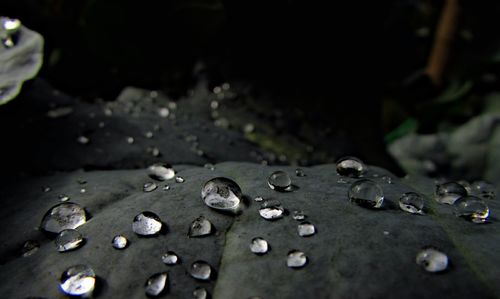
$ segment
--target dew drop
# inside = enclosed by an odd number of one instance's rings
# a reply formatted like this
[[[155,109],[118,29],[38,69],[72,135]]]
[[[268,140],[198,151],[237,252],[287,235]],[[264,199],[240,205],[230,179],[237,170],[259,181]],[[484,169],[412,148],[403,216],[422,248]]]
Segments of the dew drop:
[[[423,197],[419,194],[414,192],[407,192],[402,195],[399,200],[399,206],[403,211],[414,214],[424,214],[423,211],[424,205],[424,201]]]
[[[366,171],[366,167],[363,162],[359,159],[354,157],[344,157],[338,160],[336,168],[338,174],[342,176],[358,178],[362,176]]]
[[[193,299],[207,299],[208,297],[208,293],[206,289],[201,287],[198,287],[194,289],[193,294]]]
[[[296,250],[293,250],[288,253],[287,260],[287,266],[291,268],[300,268],[305,266],[307,262],[307,257],[304,252]]]
[[[302,177],[306,176],[305,171],[304,173],[303,169],[299,168],[298,167],[295,171],[296,176],[298,177]]]
[[[185,181],[185,179],[184,178],[180,176],[176,176],[175,178],[175,182],[178,183],[184,183]]]
[[[74,229],[67,229],[62,231],[61,231],[58,235],[55,240],[55,244],[58,251],[61,252],[65,252],[69,251],[74,250],[82,246],[84,241],[83,237],[81,233]]]
[[[58,233],[66,229],[75,229],[80,226],[86,223],[86,214],[84,209],[80,205],[73,203],[68,202],[64,202],[54,206],[46,212],[42,220],[41,229],[48,232],[54,233]]]
[[[175,171],[171,165],[167,164],[154,164],[150,166],[149,166],[147,172],[148,170],[148,175],[153,179],[160,181],[163,181],[173,179],[175,176]]]
[[[170,186],[168,185],[164,185],[162,188],[163,191],[167,191],[170,190]]]
[[[377,209],[381,207],[383,203],[384,199],[383,192],[379,185],[372,181],[367,179],[363,179],[355,182],[351,185],[348,192],[348,196],[351,201],[356,203],[361,206],[369,208]]]
[[[301,221],[305,219],[306,217],[306,215],[302,212],[304,211],[297,210],[295,212],[294,210],[292,217],[294,220]]]
[[[191,224],[189,228],[188,235],[190,237],[201,237],[209,235],[212,233],[212,223],[204,217],[200,216],[200,217],[196,218]]]
[[[70,198],[69,196],[64,194],[60,194],[58,197],[61,202],[65,202],[69,200]]]
[[[220,177],[209,180],[205,183],[202,188],[201,192],[201,196],[205,204],[209,207],[217,210],[231,212],[236,212],[239,210],[242,196],[241,188],[239,187],[237,183],[227,178]]]
[[[458,217],[462,217],[472,222],[477,223],[485,223],[489,216],[489,209],[485,201],[477,197],[473,196],[466,196],[460,198],[455,201],[453,205],[455,209],[455,215]]]
[[[132,224],[132,228],[135,233],[139,235],[145,236],[149,236],[154,235],[159,233],[162,227],[162,223],[160,218],[153,212],[146,211],[137,215],[134,219]]]
[[[21,251],[21,253],[23,257],[27,257],[32,255],[36,252],[37,252],[40,247],[40,245],[38,241],[34,240],[27,240],[23,245]]]
[[[268,179],[268,184],[271,189],[282,192],[289,191],[291,190],[291,182],[292,184],[290,177],[286,172],[282,171],[276,171],[271,174]]]
[[[316,232],[314,225],[308,222],[303,222],[298,225],[298,232],[299,236],[304,237],[311,236],[315,234]]]
[[[448,259],[447,255],[433,248],[425,248],[417,254],[416,259],[416,263],[422,267],[422,268],[428,272],[438,272],[446,270],[448,265]]]
[[[439,203],[444,204],[448,204],[452,205],[459,197],[467,196],[467,192],[465,188],[461,185],[455,182],[449,182],[439,185],[437,185],[435,195],[435,200]]]
[[[143,191],[146,192],[151,192],[157,189],[157,185],[153,182],[148,182],[143,185]]]
[[[126,137],[126,142],[129,144],[133,144],[135,140],[133,139],[135,138],[128,136],[130,137]]]
[[[203,261],[195,261],[191,266],[189,270],[190,275],[194,278],[200,280],[209,280],[211,275],[211,266],[207,263]]]
[[[471,190],[473,194],[484,199],[490,200],[495,198],[496,196],[496,189],[494,185],[484,181],[475,181],[471,186]]]
[[[126,237],[122,235],[116,235],[112,240],[112,246],[116,249],[124,249],[127,247],[128,243],[128,241]]]
[[[158,296],[165,292],[168,288],[168,273],[166,272],[161,272],[163,273],[158,273],[154,274],[148,278],[145,284],[145,292],[147,296],[157,297]]]
[[[268,252],[268,247],[269,249],[268,243],[266,240],[260,237],[256,237],[251,240],[250,247],[251,252],[255,253],[256,254],[264,254]]]
[[[162,262],[167,265],[173,265],[177,264],[179,259],[177,255],[177,254],[172,251],[167,251],[162,257]]]
[[[91,297],[96,283],[96,277],[95,273],[92,268],[86,265],[77,265],[70,267],[63,272],[60,279],[60,287],[63,292],[68,295],[72,296]]]
[[[254,201],[257,202],[261,202],[265,199],[262,198],[264,197],[258,196],[254,198]]]
[[[90,143],[90,139],[88,137],[81,135],[83,136],[79,136],[77,139],[77,142],[80,144],[86,145],[86,144]]]
[[[284,211],[283,207],[282,207],[280,202],[276,200],[268,200],[263,203],[260,208],[259,211],[260,216],[267,220],[273,220],[278,219],[283,217]]]

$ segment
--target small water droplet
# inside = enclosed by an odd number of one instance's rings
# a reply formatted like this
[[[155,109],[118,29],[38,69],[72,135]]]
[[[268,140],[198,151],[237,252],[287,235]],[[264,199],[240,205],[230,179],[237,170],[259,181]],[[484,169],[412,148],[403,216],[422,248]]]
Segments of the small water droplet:
[[[135,233],[139,235],[145,236],[149,236],[154,235],[159,233],[162,227],[162,222],[158,215],[152,212],[146,211],[137,215],[134,219],[132,224],[132,228]]]
[[[167,118],[169,116],[170,112],[168,108],[166,107],[160,107],[158,110],[158,112],[159,116],[163,118]]]
[[[268,243],[266,240],[260,237],[256,237],[251,240],[250,247],[251,252],[255,253],[256,254],[264,254],[268,252],[268,247],[269,249]]]
[[[201,287],[198,287],[194,289],[193,294],[193,299],[207,299],[208,297],[208,293],[206,289]]]
[[[443,184],[437,185],[435,195],[435,200],[439,203],[452,205],[459,197],[467,196],[467,192],[465,188],[461,185],[455,182],[449,182]]]
[[[156,273],[149,277],[145,284],[145,292],[147,296],[157,297],[158,296],[168,289],[168,274],[167,272],[163,272],[161,273]]]
[[[144,133],[144,136],[149,139],[153,138],[154,136],[154,135],[152,131],[148,131]]]
[[[69,200],[70,198],[69,196],[64,194],[60,194],[58,197],[60,201],[65,202]]]
[[[67,229],[62,231],[61,231],[58,235],[55,240],[55,244],[58,251],[61,252],[65,252],[77,249],[78,248],[82,245],[84,240],[82,234],[76,230],[74,229]]]
[[[156,180],[161,181],[169,180],[174,178],[175,176],[175,171],[171,165],[169,164],[154,164],[150,166],[147,169],[149,177]]]
[[[316,232],[314,225],[308,222],[303,222],[298,225],[298,232],[299,236],[304,237],[311,236],[315,234]]]
[[[258,196],[254,198],[254,201],[258,202],[262,202],[264,200],[263,197],[259,196]]]
[[[304,173],[303,169],[299,168],[298,167],[295,171],[296,176],[298,177],[302,177],[306,176],[305,171]]]
[[[363,179],[355,182],[351,185],[348,192],[348,196],[351,201],[356,203],[361,206],[369,208],[377,209],[381,207],[383,203],[384,199],[384,195],[382,190],[379,185],[372,181],[367,179]]]
[[[160,148],[154,147],[151,150],[151,152],[152,156],[157,157],[159,157],[161,154],[160,150],[158,149]]]
[[[383,233],[386,237],[387,236],[391,233],[387,231],[383,231]]]
[[[52,190],[50,186],[44,186],[43,188],[42,186],[42,191],[45,193],[50,192]]]
[[[338,160],[336,168],[338,174],[342,176],[351,177],[357,178],[363,175],[367,168],[361,160],[357,158],[353,157],[344,157]]]
[[[416,259],[416,263],[428,272],[438,272],[446,270],[448,265],[448,259],[447,255],[433,248],[425,248],[417,254]]]
[[[39,249],[40,245],[38,241],[34,240],[27,240],[23,245],[21,251],[22,256],[25,257],[31,256],[33,254]]]
[[[77,139],[77,142],[84,145],[88,144],[90,141],[91,140],[87,137],[82,135],[83,136],[79,136]]]
[[[153,182],[148,182],[143,185],[143,191],[146,192],[151,192],[157,189],[158,186]]]
[[[484,181],[475,181],[471,186],[471,192],[481,198],[489,200],[494,199],[496,196],[496,189],[494,185]]]
[[[423,211],[424,205],[424,201],[423,197],[419,194],[414,192],[407,192],[402,195],[399,200],[399,206],[403,211],[414,214],[424,214]]]
[[[135,140],[134,139],[134,138],[129,136],[129,137],[126,138],[126,142],[129,144],[133,144]]]
[[[169,265],[173,265],[177,264],[179,259],[177,255],[177,254],[172,251],[168,251],[162,256],[162,260],[164,264]]]
[[[218,177],[210,180],[205,183],[202,188],[201,192],[201,196],[205,204],[211,208],[222,211],[232,212],[237,213],[240,207],[242,195],[241,189],[236,182],[227,178],[222,177]]]
[[[56,118],[58,118],[66,116],[74,112],[72,107],[59,107],[48,111],[47,113],[47,117],[55,119]]]
[[[128,241],[126,237],[122,235],[116,235],[112,240],[112,246],[116,249],[123,249],[127,247],[128,243]]]
[[[274,220],[282,218],[284,213],[284,210],[279,201],[275,200],[269,200],[264,202],[261,206],[259,210],[259,213],[264,219],[269,220]]]
[[[209,280],[211,275],[211,266],[207,263],[203,261],[195,261],[191,266],[189,272],[192,277],[199,280]]]
[[[75,229],[80,226],[86,223],[86,214],[84,209],[80,205],[73,203],[68,202],[64,202],[54,206],[46,212],[42,220],[41,227],[45,231],[53,233],[58,233],[66,229]]]
[[[290,177],[286,172],[282,171],[276,171],[271,174],[268,179],[268,184],[271,189],[282,192],[291,190],[291,182],[292,184]]]
[[[485,201],[477,197],[471,196],[466,196],[458,199],[454,202],[455,214],[458,217],[462,217],[472,222],[477,223],[485,223],[489,216],[489,209]]]
[[[251,123],[246,123],[248,124],[245,124],[243,128],[243,132],[247,134],[253,133],[255,130],[255,125]]]
[[[300,268],[305,266],[307,262],[307,257],[304,252],[296,250],[293,250],[288,253],[287,260],[287,266],[291,268]]]
[[[204,166],[204,168],[208,169],[212,171],[216,170],[215,169],[215,166],[214,165],[210,163],[206,163]]]
[[[60,279],[60,287],[63,292],[68,295],[72,296],[91,297],[96,283],[95,273],[93,269],[86,265],[76,265],[71,267],[70,267],[63,272]]]
[[[80,191],[80,193],[86,193],[86,189],[85,188],[81,188]]]
[[[178,183],[184,183],[185,181],[185,179],[184,178],[180,176],[176,176],[175,178],[175,182]]]
[[[170,186],[168,185],[164,185],[162,188],[163,191],[167,191],[170,190]]]
[[[306,217],[306,215],[302,212],[304,211],[297,210],[295,212],[294,210],[292,217],[294,220],[301,221],[305,219]]]
[[[212,232],[212,223],[204,217],[200,216],[200,217],[196,218],[191,224],[189,228],[188,235],[190,237],[200,237],[210,235]]]

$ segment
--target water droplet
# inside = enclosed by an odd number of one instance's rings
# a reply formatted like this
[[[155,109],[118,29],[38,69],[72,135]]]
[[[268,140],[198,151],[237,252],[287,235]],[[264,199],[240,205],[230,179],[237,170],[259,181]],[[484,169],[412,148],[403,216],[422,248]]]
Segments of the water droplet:
[[[143,135],[147,138],[150,139],[154,137],[154,136],[152,131],[148,131]]]
[[[47,212],[42,219],[41,228],[42,229],[48,232],[54,233],[58,233],[66,229],[75,229],[80,226],[86,223],[86,214],[84,209],[80,205],[73,203],[68,202],[64,202],[54,206],[50,209]]]
[[[188,236],[191,237],[200,237],[210,235],[212,232],[212,223],[208,220],[202,216],[196,218],[191,224],[188,232]]]
[[[157,147],[153,147],[151,150],[151,154],[155,157],[159,157],[161,154],[160,150]]]
[[[86,189],[85,188],[81,188],[80,191],[80,193],[86,193]]]
[[[484,181],[476,181],[471,185],[471,189],[472,193],[484,199],[491,200],[489,199],[494,199],[496,196],[496,189],[494,185]]]
[[[82,245],[84,240],[82,234],[76,230],[74,229],[67,229],[62,231],[61,231],[58,235],[55,240],[55,244],[58,251],[61,252],[65,252],[77,249],[78,248]]]
[[[90,141],[91,140],[87,137],[82,135],[83,136],[79,136],[77,139],[77,142],[81,144],[85,144],[84,145],[89,143]]]
[[[294,220],[301,221],[305,219],[306,217],[306,215],[302,212],[304,211],[297,210],[295,212],[294,210],[292,217]]]
[[[211,275],[211,266],[207,263],[203,261],[195,261],[191,266],[189,272],[192,277],[199,280],[209,280]]]
[[[162,188],[163,191],[167,191],[170,190],[170,186],[168,185],[164,185]]]
[[[126,138],[127,143],[129,144],[133,144],[135,140],[134,139],[134,138],[129,136],[129,137]]]
[[[268,252],[268,242],[264,239],[260,237],[256,237],[251,240],[250,247],[251,252],[255,253],[256,254],[264,254]]]
[[[273,220],[278,219],[283,217],[284,211],[283,207],[282,207],[280,202],[276,200],[269,200],[264,202],[261,206],[259,210],[259,214],[265,219],[268,220]]]
[[[112,240],[112,246],[116,249],[123,249],[127,247],[128,243],[128,241],[126,237],[122,235],[116,235]]]
[[[381,207],[383,203],[384,199],[384,195],[382,190],[379,185],[372,181],[367,179],[363,179],[357,181],[353,183],[349,189],[348,194],[349,199],[359,205],[364,207],[377,209]]]
[[[60,287],[63,292],[68,295],[72,296],[91,297],[93,291],[95,287],[96,281],[96,277],[95,273],[92,268],[86,265],[77,265],[70,267],[63,272],[60,279]]]
[[[148,167],[148,173],[149,177],[159,181],[163,181],[173,179],[175,176],[175,171],[171,165],[167,164],[154,164]]]
[[[215,166],[214,165],[210,163],[206,163],[204,166],[204,168],[208,169],[212,171],[216,170],[215,169]]]
[[[31,256],[33,254],[39,249],[40,245],[38,241],[34,240],[27,240],[23,245],[21,251],[22,256],[25,257]]]
[[[423,197],[419,194],[414,192],[407,192],[402,195],[399,200],[399,206],[403,211],[414,214],[423,214],[424,201]]]
[[[435,200],[440,203],[444,204],[448,204],[452,205],[458,198],[468,195],[466,189],[461,185],[455,182],[449,182],[437,186],[435,194]]]
[[[197,287],[193,292],[193,299],[207,299],[208,297],[208,293],[206,289],[201,287]]]
[[[458,199],[454,202],[455,212],[456,217],[462,217],[472,222],[477,223],[485,223],[489,216],[489,209],[485,201],[477,197],[471,196],[466,196]]]
[[[299,236],[304,237],[311,236],[315,234],[316,232],[314,225],[308,222],[303,222],[298,225],[298,232]]]
[[[177,254],[172,251],[168,251],[162,256],[162,260],[164,264],[169,265],[173,265],[177,264],[179,259],[177,255]]]
[[[367,168],[361,160],[357,158],[353,157],[344,157],[338,160],[336,168],[338,174],[342,176],[353,177],[357,178],[363,175]]]
[[[237,183],[227,178],[222,177],[218,177],[210,180],[205,183],[202,188],[201,192],[201,196],[205,204],[211,208],[218,210],[232,212],[236,212],[239,210],[242,196],[241,188],[239,187]]]
[[[60,194],[58,197],[60,201],[65,202],[69,200],[70,198],[69,196],[64,194]]]
[[[287,266],[291,268],[300,268],[306,265],[307,261],[307,257],[304,252],[296,250],[293,250],[288,253],[287,260]]]
[[[153,182],[148,182],[143,185],[143,191],[146,192],[151,192],[157,189],[157,185]]]
[[[255,125],[251,123],[248,123],[243,126],[243,132],[247,134],[249,134],[255,131]]]
[[[262,202],[264,200],[263,197],[259,196],[258,196],[254,198],[254,201],[258,202]]]
[[[159,233],[162,227],[162,223],[160,218],[153,212],[146,211],[137,215],[134,219],[132,224],[132,228],[135,233],[139,235],[146,236],[150,236]]]
[[[50,186],[44,186],[43,188],[42,186],[42,191],[45,193],[50,192],[52,190]]]
[[[175,182],[178,183],[184,183],[185,181],[185,179],[184,178],[180,176],[176,176],[175,178]]]
[[[169,116],[170,112],[168,108],[166,107],[161,107],[158,109],[158,113],[160,117],[165,118]]]
[[[306,176],[305,171],[304,173],[303,169],[299,168],[298,167],[295,171],[296,176],[301,177],[302,177]]]
[[[433,248],[425,248],[417,254],[416,259],[416,263],[422,267],[428,272],[438,272],[446,270],[448,265],[448,259],[447,255]]]
[[[268,184],[271,189],[282,192],[285,191],[290,191],[291,189],[291,180],[289,176],[286,172],[282,171],[276,171],[271,174],[268,179]]]
[[[145,292],[147,296],[151,296],[155,297],[158,296],[164,292],[168,287],[167,283],[168,281],[168,274],[167,272],[163,272],[161,273],[157,273],[149,277],[145,284]]]

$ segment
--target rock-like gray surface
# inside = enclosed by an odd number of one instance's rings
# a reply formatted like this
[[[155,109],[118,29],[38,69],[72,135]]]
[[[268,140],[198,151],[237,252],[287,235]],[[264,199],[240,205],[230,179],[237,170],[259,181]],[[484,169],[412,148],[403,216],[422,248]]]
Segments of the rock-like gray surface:
[[[293,167],[272,167],[255,164],[227,162],[215,165],[215,170],[192,166],[174,165],[185,182],[166,181],[171,190],[163,191],[161,187],[152,192],[144,193],[141,186],[149,180],[146,170],[80,171],[23,181],[2,188],[1,193],[4,203],[0,216],[1,233],[0,238],[0,293],[6,298],[24,298],[30,296],[61,298],[57,280],[65,268],[74,264],[86,263],[92,266],[99,278],[96,298],[145,298],[144,283],[151,274],[168,270],[170,279],[168,298],[190,298],[195,286],[206,287],[214,298],[247,298],[251,296],[266,298],[499,298],[500,259],[496,253],[500,239],[500,230],[496,216],[500,203],[494,200],[488,201],[493,217],[489,224],[477,225],[453,216],[449,206],[437,206],[430,197],[426,198],[427,212],[425,216],[412,215],[399,210],[397,201],[401,193],[414,190],[410,185],[427,195],[433,193],[433,182],[422,178],[395,179],[391,185],[381,177],[390,173],[374,166],[367,175],[380,183],[387,197],[382,210],[369,210],[350,203],[346,195],[349,184],[338,182],[334,164],[305,168],[306,177],[295,176]],[[59,202],[58,194],[66,194],[75,202],[85,207],[92,219],[78,229],[88,241],[79,250],[65,253],[56,252],[52,239],[36,229],[46,210]],[[237,182],[248,199],[248,206],[240,216],[224,215],[208,208],[200,198],[201,185],[207,180],[219,176],[225,176]],[[451,266],[447,272],[439,274],[428,273],[415,264],[415,257],[420,248],[430,245],[437,247],[449,255]],[[133,217],[143,211],[152,211],[161,217],[167,227],[166,233],[152,238],[141,238],[134,234],[131,227]],[[260,204],[251,200],[257,196],[280,200],[288,214],[284,218],[269,222],[259,216],[258,209]],[[267,187],[267,176],[279,169],[289,172],[296,187],[293,192],[279,193]],[[215,225],[216,234],[202,238],[187,238],[190,222],[201,214]],[[217,274],[208,282],[197,282],[187,274],[187,269],[195,260],[206,260]],[[297,222],[290,217],[294,210],[303,210],[318,231],[315,235],[305,238],[297,234]],[[286,254],[293,249],[305,251],[309,263],[301,270],[286,267]],[[272,248],[266,255],[258,256],[250,251],[249,244],[253,237],[264,237]],[[41,248],[31,256],[20,257],[20,248],[27,239],[39,240]],[[181,265],[165,266],[160,258],[168,249],[176,252],[181,259]],[[126,250],[116,250],[111,245],[112,237],[123,233],[131,242]],[[50,186],[52,191],[42,192],[42,186]],[[81,179],[87,180],[86,184],[78,184]]]

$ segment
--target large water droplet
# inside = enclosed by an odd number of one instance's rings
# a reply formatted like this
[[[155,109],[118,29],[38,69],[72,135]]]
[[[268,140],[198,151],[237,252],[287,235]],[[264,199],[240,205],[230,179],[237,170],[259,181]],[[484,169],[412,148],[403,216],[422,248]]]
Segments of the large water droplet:
[[[287,260],[287,266],[291,268],[300,268],[306,265],[307,261],[307,257],[304,252],[296,250],[293,250],[288,253]]]
[[[338,174],[344,176],[357,178],[363,175],[367,168],[361,160],[357,158],[353,157],[344,157],[340,159],[339,159],[337,163],[336,169]]]
[[[162,223],[160,218],[153,212],[146,211],[137,215],[134,219],[132,224],[132,228],[135,233],[139,235],[146,236],[150,236],[159,233],[162,227]]]
[[[58,235],[55,240],[55,244],[58,251],[60,252],[64,252],[73,250],[78,248],[82,245],[84,240],[82,234],[76,230],[74,229],[67,229],[62,231],[58,234]]]
[[[316,232],[314,225],[308,222],[303,222],[298,225],[298,232],[299,236],[304,237],[311,236],[315,234]]]
[[[91,297],[93,291],[95,287],[96,281],[96,277],[95,273],[92,268],[86,265],[77,265],[70,267],[63,272],[60,279],[60,287],[63,292],[68,295],[72,296]]]
[[[193,292],[193,299],[207,299],[208,297],[208,293],[206,289],[201,287],[197,287]]]
[[[268,184],[271,189],[282,192],[289,191],[291,190],[291,179],[289,175],[286,172],[282,171],[276,171],[271,174],[268,179]]]
[[[269,200],[264,202],[261,206],[259,210],[259,213],[264,219],[269,220],[273,220],[278,219],[283,217],[284,211],[283,207],[282,207],[280,202],[277,200]]]
[[[422,267],[428,272],[438,272],[446,270],[448,265],[448,259],[447,255],[433,248],[425,248],[417,254],[416,259],[416,263]]]
[[[148,167],[148,175],[152,178],[159,181],[163,181],[173,179],[175,176],[175,171],[170,164],[154,164]]]
[[[116,249],[123,249],[127,247],[128,243],[128,241],[126,237],[122,235],[116,235],[112,240],[112,246]]]
[[[84,209],[79,205],[75,203],[65,202],[54,206],[45,214],[42,220],[41,227],[45,231],[53,233],[58,233],[65,229],[75,229],[80,226],[86,223],[86,214]]]
[[[212,232],[212,223],[204,217],[200,216],[193,221],[190,226],[188,234],[189,237],[200,237],[210,235]]]
[[[424,201],[423,197],[419,194],[414,192],[407,192],[402,195],[399,200],[399,206],[403,211],[408,212],[414,214],[423,214]]]
[[[211,266],[207,263],[203,261],[195,261],[191,266],[189,272],[192,277],[199,280],[209,280],[211,275]]]
[[[205,183],[201,191],[201,196],[207,206],[211,208],[223,211],[233,212],[237,212],[239,210],[242,196],[241,190],[237,183],[229,179],[220,177],[209,180]]]
[[[153,182],[148,182],[143,185],[143,191],[146,192],[151,192],[157,189],[158,186]]]
[[[485,223],[489,216],[489,209],[486,203],[482,199],[472,196],[466,196],[458,199],[454,202],[455,212],[456,217],[462,217],[466,219],[475,223]]]
[[[496,196],[496,189],[494,185],[484,181],[475,181],[471,186],[471,192],[481,198],[489,200],[490,199],[494,199]]]
[[[251,252],[255,253],[256,254],[264,254],[268,252],[268,247],[269,249],[268,243],[266,240],[260,237],[256,237],[251,240],[250,247]]]
[[[147,296],[151,296],[154,297],[158,296],[168,289],[168,284],[167,286],[168,278],[168,274],[167,272],[163,272],[161,273],[157,273],[149,277],[145,284],[145,292]]]
[[[21,251],[22,256],[25,257],[31,256],[33,254],[39,249],[40,245],[38,241],[34,240],[27,240],[23,245]]]
[[[383,203],[384,199],[384,195],[382,190],[379,185],[372,181],[367,179],[362,179],[364,180],[359,180],[353,183],[349,189],[348,194],[349,199],[359,205],[364,207],[377,209],[381,207]]]
[[[440,203],[445,204],[453,204],[459,197],[467,196],[467,192],[465,188],[461,185],[455,182],[449,182],[437,186],[435,194],[435,200]]]
[[[177,264],[179,259],[177,255],[177,254],[172,251],[167,251],[162,257],[162,261],[167,265],[173,265]]]

